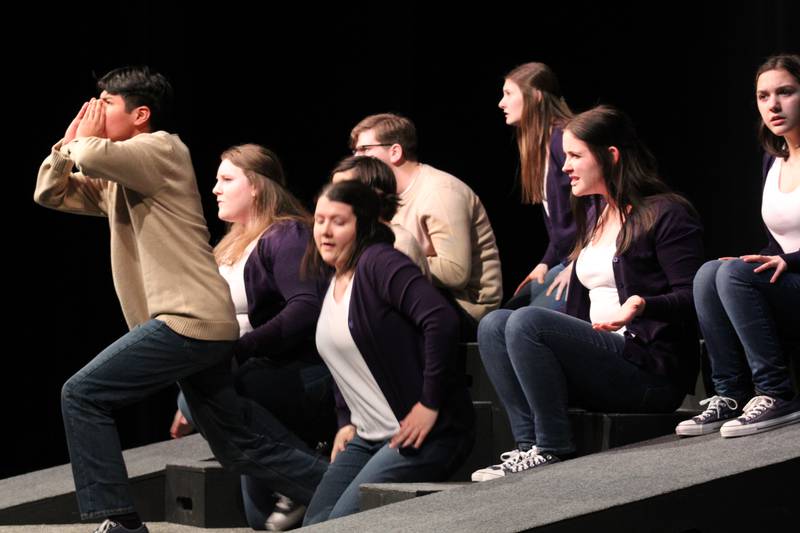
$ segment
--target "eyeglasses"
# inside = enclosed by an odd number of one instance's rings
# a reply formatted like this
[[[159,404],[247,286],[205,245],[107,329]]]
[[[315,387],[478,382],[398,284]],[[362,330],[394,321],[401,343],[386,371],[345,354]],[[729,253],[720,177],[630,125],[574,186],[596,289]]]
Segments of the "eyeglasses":
[[[371,144],[356,146],[352,151],[353,155],[365,154],[368,149],[375,147],[384,147],[391,146],[395,143],[382,143],[380,144]]]

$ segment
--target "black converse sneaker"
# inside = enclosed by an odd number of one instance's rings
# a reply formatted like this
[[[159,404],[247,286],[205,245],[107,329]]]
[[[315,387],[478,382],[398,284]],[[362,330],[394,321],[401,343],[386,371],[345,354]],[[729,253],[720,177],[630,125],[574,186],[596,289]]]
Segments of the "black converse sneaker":
[[[709,405],[702,413],[689,420],[682,421],[675,429],[676,434],[680,436],[695,436],[707,434],[715,431],[721,427],[724,423],[738,416],[741,412],[737,401],[732,398],[714,395],[716,396],[700,401],[700,405]]]
[[[535,449],[528,453],[509,469],[511,473],[516,473],[558,462],[560,462],[559,458],[547,452],[540,452]]]
[[[107,519],[94,530],[94,533],[149,533],[149,531],[145,524],[143,524],[137,528],[133,529],[126,528],[122,525],[110,519]]]
[[[502,477],[511,471],[510,469],[520,461],[532,453],[536,453],[536,448],[535,446],[528,451],[521,451],[517,449],[505,452],[500,455],[501,463],[477,470],[471,476],[472,481],[479,482],[486,481]]]
[[[748,435],[761,432],[794,423],[800,422],[800,396],[790,401],[763,395],[753,398],[746,404],[740,417],[734,420],[727,422],[720,428],[721,437],[734,437]]]

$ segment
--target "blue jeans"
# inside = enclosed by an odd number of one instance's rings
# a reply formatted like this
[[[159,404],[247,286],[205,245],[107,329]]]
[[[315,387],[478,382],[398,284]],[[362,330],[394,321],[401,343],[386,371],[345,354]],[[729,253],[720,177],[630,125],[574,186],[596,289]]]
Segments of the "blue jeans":
[[[563,291],[559,300],[555,300],[556,291],[554,291],[548,296],[546,293],[556,276],[565,268],[563,264],[559,264],[548,270],[543,284],[533,281],[528,283],[515,295],[510,298],[502,308],[514,310],[527,306],[533,306],[542,307],[559,311],[564,311],[566,300],[566,291]]]
[[[308,501],[328,464],[281,425],[266,410],[236,394],[229,366],[233,341],[202,341],[177,334],[161,321],[151,320],[134,329],[110,345],[65,383],[62,390],[62,410],[81,517],[86,520],[134,511],[120,444],[112,413],[114,409],[131,404],[177,381],[184,393],[192,412],[195,425],[203,433],[216,457],[225,466],[272,482],[278,491],[300,501]]]
[[[370,483],[435,481],[445,480],[461,465],[472,447],[473,434],[429,437],[418,450],[401,450],[389,448],[388,441],[369,441],[358,436],[348,443],[344,451],[340,452],[325,474],[308,508],[303,525],[306,526],[359,512],[359,488],[361,484]]]
[[[536,307],[524,307],[514,311],[502,309],[492,312],[481,321],[478,332],[478,343],[484,366],[507,412],[516,443],[535,444],[541,449],[557,455],[575,452],[567,410],[570,404],[591,410],[611,412],[670,412],[677,408],[685,395],[684,387],[675,386],[665,377],[646,372],[623,357],[624,337],[615,333],[594,331],[590,323],[553,310]]]
[[[784,272],[774,284],[769,281],[775,270],[753,273],[759,263],[747,263],[739,259],[723,261],[717,260],[706,262],[698,271],[694,279],[694,299],[701,330],[708,350],[712,371],[712,378],[716,393],[746,402],[754,393],[790,399],[794,396],[788,364],[788,357],[780,341],[797,335],[797,316],[800,309],[800,274]]]
[[[287,430],[298,437],[311,449],[315,449],[319,443],[332,443],[336,430],[336,421],[333,394],[333,380],[327,367],[322,363],[311,363],[297,360],[277,361],[262,357],[249,359],[234,372],[237,393],[253,400],[276,418],[282,426],[282,430]],[[244,510],[249,526],[254,529],[263,529],[266,519],[273,510],[276,499],[274,495],[275,489],[269,481],[248,475],[243,475],[241,481]],[[178,408],[191,423],[193,417],[182,393],[178,399]]]

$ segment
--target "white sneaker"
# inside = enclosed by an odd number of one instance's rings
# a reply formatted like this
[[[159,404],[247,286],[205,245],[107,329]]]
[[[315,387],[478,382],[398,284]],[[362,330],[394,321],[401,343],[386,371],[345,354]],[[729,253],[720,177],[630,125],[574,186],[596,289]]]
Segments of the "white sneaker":
[[[517,449],[502,453],[500,457],[502,463],[480,469],[472,473],[471,480],[477,482],[481,482],[503,477],[512,470],[516,464],[525,459],[530,455],[535,455],[538,453],[535,445],[528,451],[523,452]]]
[[[306,511],[306,506],[297,503],[285,496],[278,494],[278,500],[273,511],[267,519],[265,525],[267,531],[285,531],[301,524]]]

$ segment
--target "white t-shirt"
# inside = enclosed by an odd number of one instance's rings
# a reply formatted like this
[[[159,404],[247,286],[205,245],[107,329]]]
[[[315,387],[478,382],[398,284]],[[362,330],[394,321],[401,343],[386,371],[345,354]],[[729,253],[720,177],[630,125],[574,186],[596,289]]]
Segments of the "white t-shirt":
[[[779,181],[783,159],[777,157],[768,172],[762,196],[762,217],[768,229],[785,253],[796,252],[800,247],[800,186],[789,192],[782,192],[779,188]]]
[[[253,328],[249,320],[248,311],[248,304],[246,294],[243,274],[245,265],[255,247],[258,238],[248,245],[241,257],[234,263],[230,265],[223,264],[218,266],[220,274],[225,279],[229,286],[239,326],[239,333],[240,337],[247,333],[251,332]]]
[[[316,329],[316,343],[319,354],[328,367],[351,413],[351,422],[356,428],[358,436],[371,441],[381,441],[389,438],[399,431],[399,423],[352,337],[348,323],[349,309],[353,280],[352,278],[340,302],[333,299],[335,280],[332,280],[325,296]]]
[[[606,322],[613,321],[621,307],[620,301],[613,270],[613,259],[616,253],[616,237],[607,244],[595,245],[591,242],[581,250],[575,265],[577,277],[581,284],[589,290],[590,306],[590,319],[592,323]],[[626,329],[624,326],[615,332],[622,335]]]

